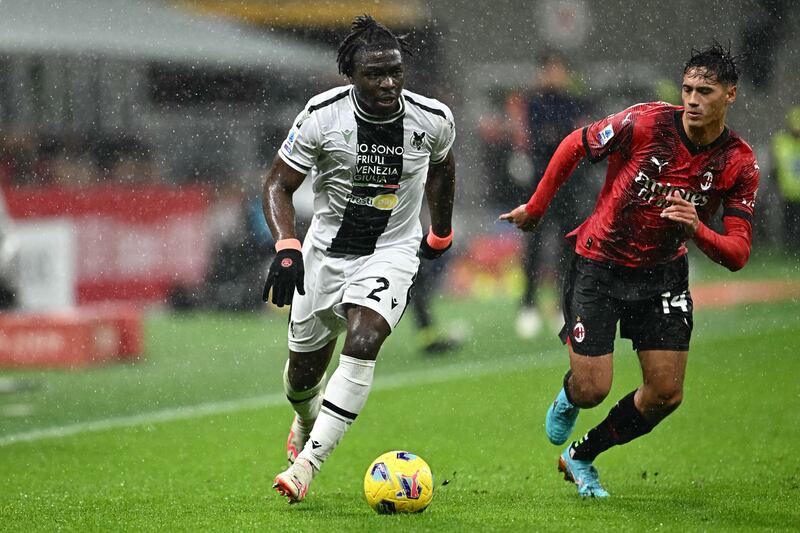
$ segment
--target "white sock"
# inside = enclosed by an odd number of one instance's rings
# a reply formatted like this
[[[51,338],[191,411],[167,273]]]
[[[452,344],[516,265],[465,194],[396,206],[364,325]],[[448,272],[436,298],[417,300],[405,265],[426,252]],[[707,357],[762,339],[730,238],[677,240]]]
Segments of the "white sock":
[[[299,424],[308,431],[312,428],[318,415],[322,402],[323,393],[321,392],[325,389],[326,377],[325,373],[319,383],[311,388],[304,391],[295,391],[291,386],[288,376],[289,361],[287,360],[285,367],[283,376],[285,393],[293,408],[297,416]]]
[[[304,449],[299,456],[308,460],[318,469],[338,444],[347,429],[365,405],[372,383],[375,365],[375,361],[362,360],[342,354],[339,359],[339,365],[331,377],[327,385],[319,414]]]

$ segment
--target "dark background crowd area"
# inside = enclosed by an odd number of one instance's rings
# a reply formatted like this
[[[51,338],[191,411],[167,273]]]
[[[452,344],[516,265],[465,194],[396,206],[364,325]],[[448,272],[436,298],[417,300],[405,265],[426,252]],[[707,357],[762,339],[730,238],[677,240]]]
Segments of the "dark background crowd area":
[[[134,137],[125,135],[67,134],[62,135],[31,132],[1,134],[0,139],[0,183],[6,187],[15,188],[51,186],[73,188],[83,188],[102,184],[139,185],[164,183],[155,165],[148,145]]]

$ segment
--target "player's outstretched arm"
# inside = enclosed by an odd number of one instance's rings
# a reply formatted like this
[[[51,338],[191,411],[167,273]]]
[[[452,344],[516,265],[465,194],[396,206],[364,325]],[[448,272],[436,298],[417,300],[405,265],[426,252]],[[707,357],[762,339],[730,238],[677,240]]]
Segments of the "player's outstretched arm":
[[[694,240],[698,247],[702,251],[711,259],[732,271],[737,271],[744,267],[749,257],[751,248],[752,228],[750,223],[743,218],[735,216],[723,216],[725,234],[719,234],[701,222],[698,217],[694,205],[682,198],[676,190],[673,194],[665,198],[672,204],[663,210],[661,216],[681,224],[688,235]]]
[[[528,202],[507,213],[501,214],[499,218],[514,224],[523,231],[532,231],[536,227],[559,188],[573,172],[582,158],[586,155],[582,140],[582,129],[577,129],[563,139],[552,157],[536,190]]]
[[[293,194],[300,186],[305,178],[304,174],[292,168],[277,155],[268,173],[264,184],[262,205],[266,221],[276,242],[276,255],[270,267],[263,293],[263,300],[268,302],[271,293],[271,302],[280,307],[291,304],[295,288],[300,294],[304,294],[304,269],[300,241],[296,238],[295,221],[295,212],[292,200]]]
[[[430,166],[428,171],[425,189],[431,220],[431,227],[422,240],[420,248],[420,255],[427,259],[435,259],[442,255],[452,244],[452,217],[455,189],[455,159],[451,149],[440,164]]]

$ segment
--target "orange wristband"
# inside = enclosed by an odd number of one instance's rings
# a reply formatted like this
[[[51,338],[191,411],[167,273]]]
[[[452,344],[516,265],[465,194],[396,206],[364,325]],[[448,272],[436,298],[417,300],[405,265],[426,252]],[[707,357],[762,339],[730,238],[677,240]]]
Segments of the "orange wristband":
[[[446,248],[452,243],[453,237],[453,229],[448,235],[444,237],[440,237],[434,234],[431,226],[426,239],[428,244],[432,249],[437,250],[441,250]]]
[[[294,238],[290,238],[288,239],[283,239],[276,242],[275,247],[276,251],[279,252],[285,249],[294,249],[300,251],[303,249],[299,240]]]

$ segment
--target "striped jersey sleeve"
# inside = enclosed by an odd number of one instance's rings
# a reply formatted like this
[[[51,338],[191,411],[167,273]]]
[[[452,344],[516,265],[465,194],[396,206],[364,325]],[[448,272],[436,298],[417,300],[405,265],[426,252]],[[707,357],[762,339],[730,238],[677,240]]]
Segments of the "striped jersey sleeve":
[[[728,196],[724,199],[724,209],[723,216],[738,216],[752,223],[755,207],[756,198],[759,184],[760,172],[759,167],[751,150],[748,145],[746,150],[741,150],[735,155],[738,159],[739,170],[735,185]]]
[[[454,119],[451,111],[447,106],[443,106],[444,117],[441,123],[437,137],[431,147],[431,164],[441,163],[445,158],[451,149],[455,139],[455,132]]]
[[[306,175],[317,161],[320,145],[320,133],[318,123],[307,107],[296,117],[290,130],[279,150],[279,155],[289,166]]]

